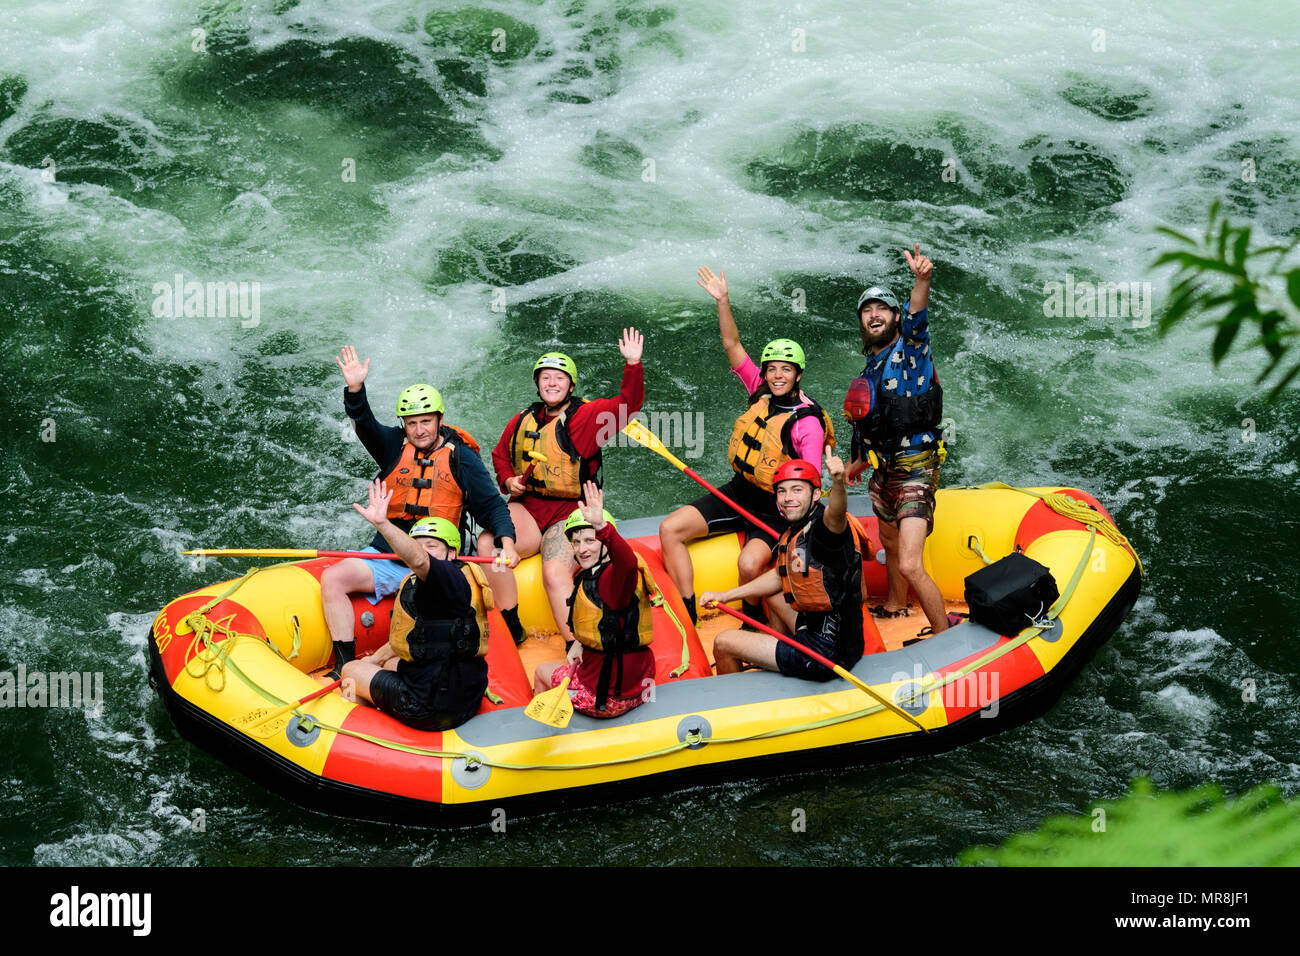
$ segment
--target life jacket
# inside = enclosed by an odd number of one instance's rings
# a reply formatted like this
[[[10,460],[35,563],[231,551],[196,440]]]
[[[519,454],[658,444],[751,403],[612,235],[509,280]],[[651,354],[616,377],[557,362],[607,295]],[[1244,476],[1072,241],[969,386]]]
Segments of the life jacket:
[[[569,601],[568,625],[576,640],[585,646],[605,654],[595,693],[597,710],[604,710],[612,677],[617,669],[616,685],[621,687],[623,680],[622,654],[650,645],[654,638],[652,611],[653,601],[660,597],[660,592],[643,558],[637,554],[638,578],[633,600],[627,608],[616,610],[608,607],[599,595],[598,584],[600,576],[610,565],[608,560],[578,574]]]
[[[793,427],[800,419],[811,416],[820,416],[825,434],[825,441],[833,450],[835,442],[834,427],[830,417],[815,401],[797,409],[769,414],[771,395],[765,395],[754,403],[736,420],[728,449],[728,456],[734,470],[764,491],[773,492],[773,476],[782,463],[797,457],[791,438]]]
[[[480,446],[466,431],[454,426],[444,426],[439,430],[444,442],[429,457],[425,457],[408,441],[404,441],[400,457],[388,473],[380,475],[394,491],[385,516],[390,520],[412,522],[427,516],[443,517],[459,527],[465,493],[456,478],[457,463],[455,457],[462,443],[477,454]]]
[[[494,606],[492,591],[485,574],[478,565],[461,563],[460,569],[469,584],[474,615],[465,617],[445,619],[432,619],[420,617],[416,606],[414,590],[420,581],[414,573],[407,576],[401,584],[393,607],[389,633],[389,644],[402,660],[413,662],[440,660],[454,662],[486,657],[490,630],[485,613]]]
[[[937,431],[943,418],[943,390],[935,371],[930,385],[922,395],[900,396],[895,392],[887,392],[876,382],[874,401],[869,414],[859,424],[863,434],[875,448],[881,448],[891,441],[896,442],[918,432]]]
[[[527,492],[546,498],[580,500],[583,481],[592,480],[601,485],[600,471],[602,458],[599,448],[591,458],[583,458],[577,451],[568,430],[568,418],[587,401],[574,397],[562,415],[550,417],[543,426],[540,422],[545,403],[538,401],[521,412],[515,434],[511,440],[511,456],[515,474],[522,475],[530,464],[535,465],[527,480]],[[525,455],[524,451],[535,451],[546,457],[546,462],[534,462]]]
[[[799,612],[827,612],[840,610],[853,594],[864,604],[867,598],[867,586],[862,573],[862,557],[871,545],[853,515],[846,515],[853,542],[855,554],[848,568],[828,568],[813,558],[810,551],[808,537],[814,522],[820,519],[825,510],[824,503],[818,502],[799,526],[787,528],[778,540],[776,550],[776,566],[786,602]],[[792,562],[795,554],[799,554],[802,570],[795,570]]]

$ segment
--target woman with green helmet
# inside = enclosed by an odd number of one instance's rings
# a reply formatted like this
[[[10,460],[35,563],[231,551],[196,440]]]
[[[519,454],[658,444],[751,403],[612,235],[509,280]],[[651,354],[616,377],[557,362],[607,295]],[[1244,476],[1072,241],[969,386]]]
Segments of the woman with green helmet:
[[[766,344],[757,366],[744,350],[730,306],[725,275],[701,266],[697,281],[717,302],[720,337],[731,368],[746,389],[750,404],[734,425],[727,456],[735,474],[720,490],[779,533],[786,527],[776,505],[772,480],[779,465],[794,458],[820,464],[825,446],[835,444],[830,416],[799,389],[806,362],[804,351],[793,339],[778,339]],[[665,566],[681,594],[693,621],[696,617],[693,565],[685,543],[712,533],[731,530],[744,531],[747,539],[737,562],[741,585],[759,576],[771,561],[776,540],[711,493],[675,510],[660,525],[660,539]],[[745,604],[746,614],[763,619],[762,605]]]
[[[517,549],[521,558],[541,552],[543,559],[543,581],[558,630],[566,642],[572,638],[567,622],[567,601],[572,589],[572,552],[561,525],[580,499],[582,484],[589,479],[600,483],[601,446],[612,440],[645,399],[642,363],[644,337],[634,328],[626,328],[619,340],[619,350],[625,361],[620,393],[616,398],[588,400],[577,397],[578,370],[573,360],[564,353],[548,352],[535,361],[532,374],[539,399],[514,416],[506,426],[492,456],[499,487],[508,496],[511,519],[518,531]],[[518,597],[512,574],[491,576],[502,604],[513,606]],[[512,627],[517,643],[523,640],[522,632]]]
[[[568,693],[576,711],[598,718],[616,717],[643,703],[646,689],[654,684],[655,659],[649,645],[653,637],[651,598],[655,588],[645,564],[618,533],[613,516],[603,508],[603,494],[593,481],[584,484],[584,498],[564,523],[564,533],[573,548],[578,570],[570,585],[568,620],[574,637],[563,663],[540,663],[534,674],[534,694],[540,694],[569,678]]]

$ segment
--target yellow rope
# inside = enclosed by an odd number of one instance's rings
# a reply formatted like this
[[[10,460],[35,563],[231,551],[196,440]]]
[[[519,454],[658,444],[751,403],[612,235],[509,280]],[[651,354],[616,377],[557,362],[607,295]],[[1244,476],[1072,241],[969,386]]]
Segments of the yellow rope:
[[[988,482],[973,487],[977,489],[1001,489],[1018,491],[1039,498],[1051,509],[1057,513],[1095,529],[1113,543],[1128,550],[1134,556],[1140,574],[1144,577],[1145,572],[1136,550],[1129,541],[1112,522],[1107,520],[1105,516],[1085,503],[1060,492],[1041,494],[1026,489],[1014,487],[1002,482]]]

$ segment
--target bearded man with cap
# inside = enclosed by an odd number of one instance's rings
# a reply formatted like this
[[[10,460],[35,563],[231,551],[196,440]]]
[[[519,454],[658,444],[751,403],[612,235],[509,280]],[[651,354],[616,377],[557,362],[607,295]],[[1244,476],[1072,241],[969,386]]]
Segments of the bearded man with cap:
[[[875,284],[860,294],[857,311],[862,350],[868,358],[862,376],[871,386],[870,412],[854,423],[853,458],[850,467],[851,482],[870,462],[874,468],[868,487],[885,551],[889,591],[884,603],[870,609],[877,618],[907,615],[908,586],[915,592],[935,634],[951,625],[939,590],[921,561],[925,541],[932,530],[940,466],[945,457],[940,426],[942,418],[942,389],[932,360],[927,307],[934,263],[920,252],[918,242],[912,253],[903,251],[915,279],[910,299],[901,309],[891,290]]]

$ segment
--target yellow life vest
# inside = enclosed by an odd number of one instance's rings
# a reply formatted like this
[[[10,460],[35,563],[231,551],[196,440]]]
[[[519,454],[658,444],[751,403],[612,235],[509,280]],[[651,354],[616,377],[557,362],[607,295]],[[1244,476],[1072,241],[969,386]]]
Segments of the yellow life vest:
[[[585,646],[601,652],[619,654],[649,645],[653,639],[652,601],[660,593],[642,557],[637,554],[638,578],[633,602],[628,608],[620,610],[609,609],[598,593],[599,576],[611,565],[606,561],[577,575],[571,597],[568,624],[575,638]]]
[[[834,427],[830,417],[815,401],[797,409],[769,414],[771,395],[766,395],[756,401],[736,420],[728,450],[728,457],[734,470],[764,491],[772,492],[775,472],[783,463],[797,457],[790,437],[794,424],[802,418],[815,415],[820,417],[825,434],[825,443],[833,449],[835,444]]]
[[[409,574],[400,585],[392,613],[389,634],[389,645],[402,660],[418,662],[442,659],[452,661],[486,657],[490,632],[486,612],[494,607],[492,591],[485,574],[478,565],[461,563],[460,568],[470,587],[474,616],[446,619],[431,619],[419,617],[415,602],[414,589],[420,582],[414,573]]]
[[[521,412],[516,430],[511,442],[511,457],[515,474],[521,476],[531,464],[533,469],[527,480],[527,492],[543,497],[577,501],[581,498],[582,482],[593,479],[600,485],[599,471],[602,459],[599,448],[592,458],[584,458],[578,454],[567,428],[568,418],[587,402],[575,397],[561,415],[550,417],[543,425],[539,421],[546,404],[538,401]],[[535,451],[546,457],[546,462],[535,462],[525,455],[525,451]]]

